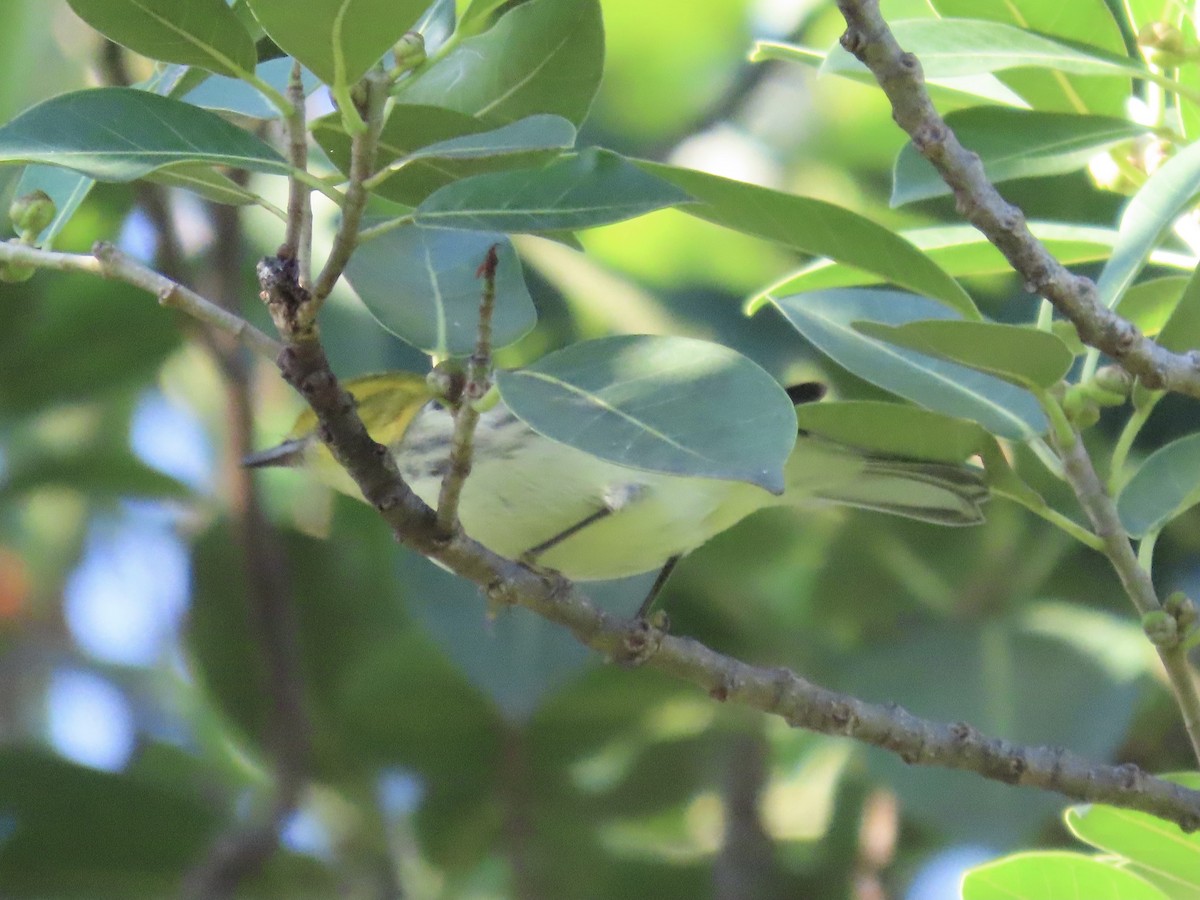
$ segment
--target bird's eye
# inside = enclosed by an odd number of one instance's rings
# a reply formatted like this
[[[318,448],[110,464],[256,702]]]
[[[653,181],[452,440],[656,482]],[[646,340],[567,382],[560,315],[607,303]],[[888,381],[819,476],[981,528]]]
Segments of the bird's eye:
[[[827,386],[820,382],[813,381],[798,384],[787,387],[786,391],[795,406],[820,400],[827,393]]]

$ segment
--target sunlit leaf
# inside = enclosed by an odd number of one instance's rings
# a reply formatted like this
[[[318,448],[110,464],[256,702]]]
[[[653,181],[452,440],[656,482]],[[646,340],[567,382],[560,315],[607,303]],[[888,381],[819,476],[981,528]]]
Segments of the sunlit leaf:
[[[986,107],[976,107],[947,114],[946,121],[963,145],[980,156],[986,175],[994,184],[1014,179],[1054,175],[1082,169],[1098,152],[1147,132],[1144,127],[1126,119]],[[951,193],[950,189],[931,164],[921,156],[909,141],[899,153],[894,166],[891,205],[896,206]]]
[[[635,335],[610,337],[576,344],[546,356],[528,368],[498,373],[497,380],[503,399],[516,414],[539,433],[616,463],[645,470],[749,482],[779,493],[783,488],[783,466],[796,440],[796,422],[791,401],[772,377],[750,360],[721,345],[688,338]]]
[[[1094,804],[1069,808],[1065,817],[1066,826],[1079,838],[1104,852],[1118,854],[1136,865],[1138,869],[1145,870],[1163,878],[1184,896],[1200,896],[1200,834],[1185,834],[1176,824],[1139,811]],[[1185,771],[1167,777],[1192,789],[1200,789],[1200,774]]]
[[[954,277],[1011,273],[1011,266],[1001,253],[976,229],[968,225],[948,225],[906,230],[898,233]],[[1063,265],[1106,259],[1118,237],[1114,229],[1064,223],[1029,222],[1030,230]],[[808,264],[764,289],[746,302],[751,312],[767,301],[769,294],[777,296],[822,288],[877,284],[885,280],[877,274],[843,262],[821,259]],[[1183,254],[1156,251],[1151,258],[1160,265],[1190,270],[1195,267],[1195,260]]]
[[[1115,310],[1118,315],[1129,321],[1145,334],[1152,337],[1159,334],[1178,308],[1190,279],[1184,276],[1165,276],[1135,284],[1127,290]],[[1187,349],[1195,344],[1190,342],[1183,347],[1176,346],[1168,349]]]
[[[206,110],[140,90],[114,87],[85,90],[58,96],[29,109],[0,128],[0,163],[40,163],[72,169],[102,181],[129,181],[166,166],[196,162],[267,172],[287,172],[287,164],[278,153],[263,141]],[[114,122],[122,123],[120,129],[112,128]]]
[[[975,19],[912,19],[891,22],[891,29],[900,45],[919,57],[923,69],[929,77],[957,76],[1000,71],[1022,67],[1036,67],[1080,75],[1116,75],[1144,77],[1147,71],[1144,66],[1130,59],[1095,48],[1065,43],[1007,24]],[[864,68],[862,63],[839,46],[829,52],[822,70],[839,72]]]
[[[931,4],[941,17],[968,17],[1008,23],[1053,38],[1091,45],[1119,56],[1127,52],[1121,29],[1105,0],[1073,0],[1069,4],[1061,5],[1038,0],[1006,0],[1002,3],[981,4],[973,0],[932,0]],[[1126,78],[1099,78],[1066,74],[1058,71],[1039,69],[1024,69],[1002,73],[1002,82],[1012,87],[1036,109],[1077,113],[1087,112],[1120,115],[1125,112],[1124,103],[1130,92],[1130,81]]]
[[[1141,186],[1126,207],[1120,222],[1118,239],[1111,256],[1097,280],[1097,287],[1100,301],[1110,307],[1114,306],[1141,270],[1151,252],[1181,214],[1189,208],[1200,187],[1200,144],[1191,144],[1172,157]]]
[[[1106,861],[1082,854],[1059,851],[1044,851],[1017,854],[974,868],[965,874],[962,884],[962,900],[1061,900],[1066,896],[1101,898],[1112,900],[1169,900],[1163,893],[1140,877]]]

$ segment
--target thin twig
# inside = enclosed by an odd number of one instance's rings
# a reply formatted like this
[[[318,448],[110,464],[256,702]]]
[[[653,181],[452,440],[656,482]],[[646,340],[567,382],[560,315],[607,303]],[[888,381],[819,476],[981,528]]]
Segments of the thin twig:
[[[311,279],[311,255],[312,221],[310,189],[297,177],[290,176],[286,234],[284,244],[285,251],[297,260],[300,284],[307,287]],[[284,120],[290,162],[294,170],[307,172],[308,158],[306,112],[301,63],[294,61],[287,89],[288,99],[292,105],[292,113]]]
[[[892,105],[894,120],[911,136],[913,147],[934,165],[947,185],[953,190],[959,212],[1002,252],[1014,270],[1022,277],[1027,291],[1041,295],[1074,324],[1083,342],[1106,353],[1149,388],[1170,390],[1200,398],[1200,357],[1191,353],[1176,354],[1165,349],[1099,301],[1094,281],[1071,273],[1031,233],[1021,210],[1004,199],[986,176],[979,156],[963,147],[931,103],[918,58],[900,47],[879,11],[879,0],[839,0],[838,6],[848,25],[840,44],[869,68]]]
[[[462,394],[454,408],[455,426],[447,471],[441,485],[437,510],[437,522],[447,535],[457,527],[459,503],[464,484],[471,471],[474,451],[473,438],[480,414],[475,405],[490,391],[492,326],[495,297],[495,282],[498,263],[497,245],[492,245],[477,272],[484,282],[481,297],[476,348],[468,363],[465,383]]]
[[[1064,464],[1064,473],[1094,529],[1104,542],[1104,551],[1138,613],[1142,616],[1164,612],[1149,573],[1139,562],[1127,532],[1121,522],[1114,503],[1101,482],[1080,436],[1076,432],[1074,441],[1069,445],[1059,445],[1058,450]],[[1181,642],[1155,643],[1177,703],[1194,753],[1200,762],[1200,689]]]
[[[95,244],[91,255],[47,251],[25,246],[15,242],[0,242],[0,261],[29,265],[42,269],[83,272],[126,283],[155,295],[162,305],[179,309],[196,319],[235,337],[252,350],[274,360],[285,346],[242,318],[227,311],[188,288],[137,262],[110,244],[101,241]]]
[[[382,72],[372,71],[358,84],[363,97],[359,110],[367,126],[352,136],[349,178],[342,206],[341,220],[328,258],[312,289],[307,316],[312,320],[338,280],[357,245],[361,219],[371,192],[364,185],[374,172],[375,161],[379,135],[383,124],[382,117],[387,98],[388,83]]]

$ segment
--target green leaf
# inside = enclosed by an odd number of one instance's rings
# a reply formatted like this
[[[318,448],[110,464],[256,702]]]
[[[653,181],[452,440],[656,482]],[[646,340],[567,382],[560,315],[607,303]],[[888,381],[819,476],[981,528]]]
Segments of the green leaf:
[[[1036,399],[1029,393],[996,378],[953,363],[941,361],[873,339],[855,329],[851,323],[864,320],[896,325],[926,319],[952,319],[955,315],[944,306],[925,298],[897,291],[844,289],[812,292],[773,299],[773,303],[805,338],[850,372],[882,388],[932,410],[977,422],[996,436],[1022,441],[1043,433],[1048,425]]]
[[[54,200],[56,213],[52,223],[38,235],[37,244],[44,249],[51,249],[55,239],[66,225],[90,192],[95,183],[93,178],[53,166],[31,165],[26,167],[13,193],[18,197],[41,189]]]
[[[1161,876],[1177,887],[1190,889],[1194,895],[1200,895],[1200,834],[1186,834],[1175,824],[1142,812],[1099,805],[1083,805],[1070,808],[1065,815],[1066,825],[1078,838],[1103,851],[1118,854],[1141,868]],[[1200,789],[1200,774],[1185,771],[1167,777],[1192,789]]]
[[[67,0],[72,9],[91,26],[115,42],[150,58],[178,64],[198,66],[213,72],[237,78],[254,71],[257,59],[254,43],[242,23],[224,0]]]
[[[1118,315],[1128,320],[1148,336],[1158,335],[1172,318],[1180,303],[1190,279],[1184,276],[1164,276],[1136,284],[1127,290],[1115,310]],[[1189,342],[1181,348],[1177,346],[1168,349],[1189,349],[1197,342]]]
[[[1174,518],[1200,501],[1200,434],[1193,434],[1178,439],[1158,449],[1143,462],[1119,495],[1117,506],[1122,523],[1131,536],[1138,538],[1159,530]]]
[[[1100,898],[1107,900],[1167,900],[1166,895],[1137,875],[1094,857],[1062,851],[1041,851],[1017,854],[972,869],[964,875],[961,891],[963,900],[1061,900],[1065,897]]]
[[[1011,273],[1011,266],[1000,252],[970,225],[950,225],[905,230],[898,234],[922,251],[948,274],[956,277]],[[747,301],[747,308],[751,313],[768,301],[771,295],[778,296],[822,288],[877,284],[885,280],[878,275],[846,263],[821,258],[784,277]],[[1030,229],[1064,265],[1107,259],[1117,238],[1116,230],[1091,226],[1050,222],[1029,222]],[[1194,260],[1184,255],[1158,251],[1151,257],[1159,264],[1190,270],[1196,266]]]
[[[842,401],[805,404],[795,408],[799,426],[803,432],[882,454],[933,461],[959,463],[976,454],[992,438],[976,423],[908,405],[878,401]]]
[[[917,55],[927,76],[937,78],[1033,67],[1080,75],[1146,77],[1148,73],[1144,66],[1127,58],[1094,48],[1066,44],[1011,25],[974,19],[911,19],[891,23],[891,29],[901,46]],[[840,47],[834,47],[828,55],[821,71],[840,72],[865,68],[857,59]]]
[[[1158,336],[1158,343],[1166,349],[1181,353],[1200,347],[1200,268],[1197,268],[1191,275],[1184,287],[1180,298]]]
[[[494,26],[484,33],[466,39],[411,80],[402,81],[395,93],[400,103],[442,106],[498,124],[513,121],[535,113],[550,113],[562,116],[577,126],[583,121],[600,84],[604,52],[603,27],[598,0],[531,0],[507,11]]]
[[[90,497],[132,497],[185,499],[190,495],[189,490],[178,481],[139,462],[123,449],[115,452],[107,448],[88,447],[67,455],[43,455],[36,459],[24,459],[11,466],[0,483],[0,500],[8,500],[49,484],[66,486],[85,493]]]
[[[624,220],[653,210],[690,202],[687,194],[670,183],[645,172],[613,152],[590,148],[542,167],[478,175],[444,186],[421,203],[413,217],[417,223],[436,227],[513,232],[537,232],[585,228]]]
[[[498,372],[497,381],[502,396],[512,411],[537,432],[615,463],[649,471],[749,482],[779,494],[784,488],[783,466],[796,440],[796,423],[792,404],[774,379],[751,360],[721,345],[688,338],[624,335],[583,342],[550,354],[524,370]]]
[[[1065,6],[1038,0],[1007,0],[1003,3],[981,4],[972,0],[933,0],[932,4],[941,18],[970,17],[1008,23],[1052,38],[1085,43],[1119,56],[1125,55],[1126,49],[1121,30],[1105,0],[1074,0]],[[1128,79],[1079,77],[1053,71],[1027,69],[1003,73],[1000,80],[1012,87],[1036,109],[1080,113],[1088,112],[1121,115],[1130,90]]]
[[[500,233],[429,229],[414,225],[398,228],[360,244],[347,267],[347,279],[382,327],[414,346],[438,356],[470,354],[477,340],[479,306],[483,284],[476,272],[493,243],[498,245],[495,309],[493,319],[493,343],[498,348],[512,343],[528,332],[536,322],[536,312],[523,277],[521,264],[508,239]]]
[[[499,156],[542,150],[560,150],[573,148],[576,135],[575,127],[567,120],[559,116],[538,113],[491,130],[452,138],[424,146],[402,158],[404,162],[430,158],[452,160]]]
[[[34,106],[0,128],[0,163],[40,163],[72,169],[102,181],[131,181],[168,165],[196,162],[267,172],[286,173],[289,165],[266,143],[206,110],[140,90],[114,87],[85,90],[61,95]],[[119,130],[112,128],[114,122],[122,123]]]
[[[994,183],[1015,179],[1054,175],[1082,169],[1099,151],[1146,133],[1146,128],[1126,119],[986,107],[977,107],[950,113],[945,119],[963,145],[981,156],[986,176]],[[921,156],[909,141],[898,154],[893,171],[893,191],[890,203],[894,207],[933,197],[947,195],[952,192],[931,164]]]
[[[896,327],[873,322],[855,322],[852,327],[864,334],[929,355],[959,363],[997,376],[1021,386],[1046,389],[1063,380],[1074,362],[1074,356],[1064,342],[1055,335],[1031,327],[987,322],[934,320],[910,322]]]
[[[932,98],[939,100],[938,94],[945,94],[950,102],[986,103],[1017,108],[1028,108],[1028,103],[993,75],[985,73],[978,75],[939,77],[926,77],[926,83]],[[751,62],[774,60],[804,64],[822,69],[827,55],[826,51],[777,41],[763,40],[756,42],[749,56]],[[836,75],[865,84],[877,85],[874,76],[864,67],[857,69],[839,70]]]
[[[942,301],[966,317],[976,319],[981,317],[971,298],[955,280],[911,244],[888,229],[860,215],[823,201],[801,197],[693,170],[640,160],[640,168],[680,186],[698,202],[682,207],[683,211],[716,224],[770,240],[804,252],[825,256],[879,275],[885,280]]]
[[[306,0],[301,7],[291,0],[248,0],[248,4],[268,35],[288,54],[297,59],[329,86],[344,87],[358,81],[404,33],[411,29],[428,4],[428,0]]]
[[[486,29],[495,11],[505,4],[506,0],[471,0],[461,17],[459,28],[463,33],[469,35],[477,33]]]
[[[171,187],[176,187],[188,190],[214,202],[236,206],[262,203],[262,198],[257,194],[243,187],[236,182],[220,172],[202,165],[190,165],[186,164],[162,168],[145,177],[147,181]]]
[[[1142,268],[1151,252],[1168,232],[1176,219],[1189,209],[1200,188],[1200,143],[1194,143],[1181,150],[1148,178],[1129,202],[1121,218],[1117,243],[1096,284],[1100,301],[1110,308],[1115,306]]]

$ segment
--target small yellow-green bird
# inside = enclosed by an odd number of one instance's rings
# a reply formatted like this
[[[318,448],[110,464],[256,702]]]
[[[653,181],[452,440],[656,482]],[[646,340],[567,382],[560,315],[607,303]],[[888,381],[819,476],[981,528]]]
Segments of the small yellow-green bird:
[[[474,439],[473,467],[460,496],[460,521],[466,533],[493,551],[510,559],[531,559],[580,581],[612,579],[664,568],[755,511],[772,505],[816,503],[845,504],[947,525],[977,524],[983,520],[980,504],[988,497],[981,470],[967,465],[882,457],[801,433],[786,466],[786,489],[780,497],[749,483],[644,471],[615,464],[534,432],[500,402],[480,416]],[[407,371],[361,377],[346,384],[373,439],[389,447],[404,479],[427,504],[436,505],[455,426],[452,413],[433,398],[425,377]],[[281,445],[253,454],[244,461],[247,466],[302,466],[333,487],[361,499],[361,493],[317,437],[315,416],[306,410]],[[816,399],[823,391],[805,384],[792,399]]]

